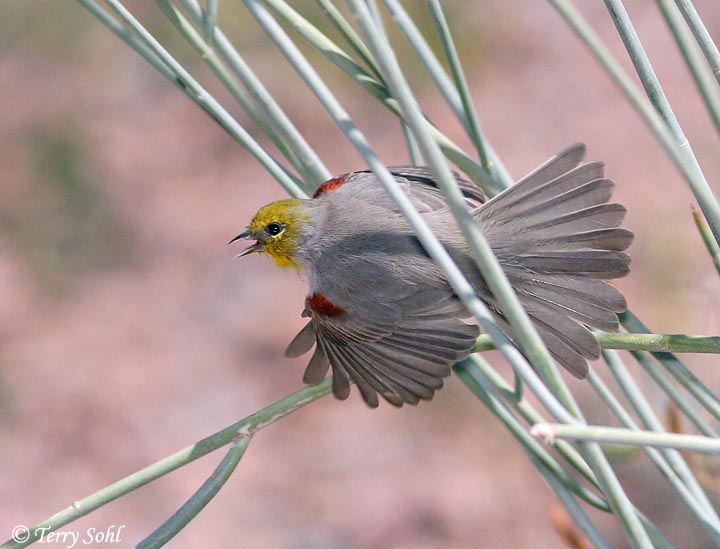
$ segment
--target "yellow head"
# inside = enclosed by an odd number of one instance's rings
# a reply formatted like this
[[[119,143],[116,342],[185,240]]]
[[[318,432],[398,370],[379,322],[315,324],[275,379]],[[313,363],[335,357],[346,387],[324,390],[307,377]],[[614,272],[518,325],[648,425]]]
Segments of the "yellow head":
[[[296,259],[298,246],[303,244],[306,228],[311,222],[310,216],[303,206],[303,201],[298,199],[287,199],[274,202],[262,207],[253,218],[247,230],[236,237],[231,242],[241,239],[256,239],[256,243],[243,250],[237,257],[257,252],[268,253],[279,266],[285,268],[292,267],[301,269]]]

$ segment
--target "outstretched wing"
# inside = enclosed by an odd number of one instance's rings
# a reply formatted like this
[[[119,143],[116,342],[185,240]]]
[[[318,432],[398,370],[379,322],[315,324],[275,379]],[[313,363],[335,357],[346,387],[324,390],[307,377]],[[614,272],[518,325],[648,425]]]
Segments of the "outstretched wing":
[[[289,345],[285,355],[298,356],[310,350],[315,342],[316,347],[303,377],[304,383],[317,384],[322,380],[331,366],[333,374],[333,392],[338,399],[346,399],[350,392],[350,382],[355,383],[366,403],[372,407],[379,406],[378,394],[393,405],[417,404],[420,399],[429,400],[437,389],[443,387],[443,378],[449,375],[451,364],[468,355],[479,333],[477,326],[466,324],[456,317],[465,315],[464,307],[450,292],[433,289],[426,289],[419,295],[410,295],[393,303],[396,313],[385,317],[369,316],[357,310],[346,310],[317,291],[307,298],[305,314],[312,319]]]
[[[312,320],[287,348],[288,356],[299,356],[317,345],[305,373],[304,382],[318,384],[332,366],[334,394],[341,399],[348,398],[351,381],[356,384],[364,400],[372,407],[378,406],[378,395],[396,406],[431,398],[450,371],[451,364],[468,355],[479,332],[477,326],[465,324],[461,319],[469,315],[438,268],[426,253],[397,207],[372,172],[355,172],[327,180],[316,192],[314,201],[317,239],[313,243],[308,277],[310,289],[304,314]],[[451,227],[445,202],[426,168],[394,167],[389,169],[418,210],[430,221],[440,221],[439,225]],[[486,199],[480,188],[455,176],[470,205],[477,206]]]
[[[307,351],[316,341],[317,347],[305,373],[305,381],[312,384],[320,382],[330,366],[333,371],[333,390],[338,399],[348,398],[350,381],[357,385],[365,401],[371,406],[378,406],[378,394],[394,405],[415,404],[421,399],[430,399],[450,372],[450,365],[470,353],[479,331],[477,327],[465,324],[461,319],[469,315],[438,268],[427,254],[401,214],[368,197],[353,196],[339,191],[323,198],[317,233],[322,235],[313,245],[314,257],[307,274],[310,287],[305,313],[311,317],[310,325],[289,345],[288,354],[295,356]]]

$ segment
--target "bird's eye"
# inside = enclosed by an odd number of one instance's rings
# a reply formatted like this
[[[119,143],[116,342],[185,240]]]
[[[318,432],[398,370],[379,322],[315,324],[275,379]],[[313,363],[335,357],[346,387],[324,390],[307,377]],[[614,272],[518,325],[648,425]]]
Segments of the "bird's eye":
[[[267,233],[271,236],[276,236],[281,233],[283,229],[283,225],[279,223],[275,222],[272,222],[267,225],[265,229]]]

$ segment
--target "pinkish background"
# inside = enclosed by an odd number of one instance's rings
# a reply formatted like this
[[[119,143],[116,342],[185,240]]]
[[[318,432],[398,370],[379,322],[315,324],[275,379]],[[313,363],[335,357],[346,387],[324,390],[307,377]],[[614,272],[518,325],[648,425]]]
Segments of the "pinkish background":
[[[73,2],[34,1],[0,5],[0,495],[0,538],[7,539],[14,524],[32,525],[94,491],[212,433],[301,387],[303,360],[284,359],[283,348],[301,325],[304,281],[257,255],[237,262],[226,242],[243,228],[258,206],[285,195],[254,159],[174,87]],[[514,440],[455,377],[432,401],[416,408],[368,410],[356,395],[343,404],[327,397],[259,433],[227,486],[169,546],[176,547],[487,547],[557,547],[563,544],[549,517],[558,503]],[[619,282],[636,313],[657,332],[719,333],[720,282],[691,221],[692,195],[629,105],[546,2],[447,3],[484,129],[516,178],[574,140],[586,141],[590,158],[606,160],[619,200],[629,207],[627,225],[636,233],[632,276]],[[239,3],[221,3],[221,15],[240,49],[334,173],[365,167]],[[711,184],[718,190],[720,144],[654,3],[628,2],[634,21]],[[217,452],[139,490],[62,529],[82,532],[124,525],[121,547],[132,545],[160,524],[205,480],[222,456]],[[617,457],[619,474],[633,500],[667,531],[679,547],[708,547],[703,532],[643,455]],[[407,162],[396,119],[322,60],[320,67],[386,162]],[[152,4],[127,3],[224,100],[228,98]],[[469,144],[417,62],[404,57],[423,108],[463,147]],[[583,3],[583,11],[628,69],[630,65],[602,3]],[[687,356],[687,362],[713,388],[720,382],[717,357]],[[592,420],[609,421],[584,383],[571,382]],[[709,0],[696,2],[713,36],[720,37],[720,5]],[[593,512],[615,548],[627,545],[615,519]],[[639,378],[661,413],[666,404],[661,393],[642,374]],[[421,2],[408,3],[428,34],[434,30]],[[299,9],[323,24],[313,3],[301,2]],[[243,123],[247,118],[229,101],[224,102]],[[401,52],[409,53],[401,37],[394,36]]]

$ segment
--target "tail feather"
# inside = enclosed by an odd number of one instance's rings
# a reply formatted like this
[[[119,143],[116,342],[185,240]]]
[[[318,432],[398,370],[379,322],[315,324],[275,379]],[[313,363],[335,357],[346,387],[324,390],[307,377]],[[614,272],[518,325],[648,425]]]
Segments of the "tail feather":
[[[570,171],[581,163],[585,156],[586,148],[584,144],[580,143],[576,143],[564,149],[551,158],[520,180],[515,187],[523,186],[527,188],[539,185],[555,179]]]
[[[605,165],[599,161],[578,166],[554,179],[540,184],[536,177],[530,180],[524,179],[499,194],[496,198],[501,197],[504,211],[509,211],[513,213],[519,208],[535,208],[547,200],[557,197],[586,183],[603,179]],[[491,204],[484,209],[491,214],[494,208]]]
[[[554,293],[567,295],[569,299],[590,303],[617,313],[627,309],[627,304],[625,298],[619,290],[610,284],[602,280],[585,278],[572,278],[562,275],[545,275],[540,279],[534,279],[531,283]]]
[[[377,392],[383,393],[388,390],[376,381],[366,372],[361,373],[355,366],[356,357],[348,357],[343,353],[344,349],[341,347],[328,346],[326,351],[331,362],[333,370],[332,382],[333,388],[333,392],[338,399],[342,400],[346,399],[350,392],[350,381],[354,382],[357,386],[363,398],[369,406],[374,408],[378,406],[379,402]],[[396,404],[397,398],[393,395],[387,400],[393,404]]]
[[[619,251],[627,249],[631,243],[634,237],[633,233],[625,229],[617,228],[606,228],[582,232],[569,235],[561,235],[546,239],[536,244],[538,249],[559,249],[570,250],[593,249]]]
[[[552,158],[532,173],[476,210],[476,216],[505,271],[549,351],[560,364],[577,377],[586,377],[588,369],[587,360],[599,358],[600,348],[588,327],[609,331],[618,329],[617,313],[626,309],[626,302],[622,294],[604,280],[625,276],[629,272],[630,256],[623,252],[633,241],[633,233],[620,227],[627,211],[621,204],[609,203],[614,186],[612,181],[604,177],[604,164],[597,162],[581,164],[586,149],[580,144],[570,147]],[[497,320],[510,337],[514,337],[513,330],[499,311]],[[484,297],[496,312],[497,304],[492,296]]]
[[[612,195],[614,183],[607,179],[599,178],[557,194],[553,194],[540,202],[534,200],[529,204],[518,205],[513,213],[517,216],[522,216],[524,220],[531,222],[573,210],[582,210],[598,204],[606,203]]]
[[[583,357],[597,359],[600,355],[600,348],[598,342],[587,327],[567,317],[559,317],[548,310],[538,310],[529,312],[529,313],[534,322],[540,329],[541,333],[550,334],[560,342],[562,347],[566,347]],[[555,346],[551,345],[552,350],[556,350]]]
[[[530,305],[537,307],[546,307],[553,310],[559,315],[566,315],[588,326],[605,331],[616,331],[619,325],[617,316],[615,312],[561,293],[543,291],[542,286],[529,291],[522,291],[522,298]]]
[[[536,275],[549,274],[561,274],[581,276],[593,278],[609,279],[618,278],[626,275],[629,271],[630,256],[623,252],[604,250],[575,250],[569,251],[561,250],[559,251],[538,251],[538,253],[528,253],[517,256],[516,261],[524,269]]]
[[[560,235],[568,235],[593,229],[618,227],[624,219],[626,212],[625,207],[620,204],[612,203],[608,204],[604,203],[578,210],[572,210],[562,215],[548,219],[532,219],[528,224],[521,220],[518,228],[530,231],[543,231],[542,234],[535,234],[539,240],[548,237]]]
[[[589,356],[585,356],[577,352],[570,346],[566,344],[567,336],[562,339],[557,331],[549,329],[550,325],[546,321],[538,322],[538,319],[532,315],[529,315],[535,326],[539,334],[553,358],[564,368],[574,376],[581,379],[586,377],[588,372],[587,358],[597,358],[594,354]],[[500,327],[512,338],[514,338],[514,332],[509,323],[502,314],[496,313],[496,319]],[[581,324],[575,323],[578,329],[584,328]]]

